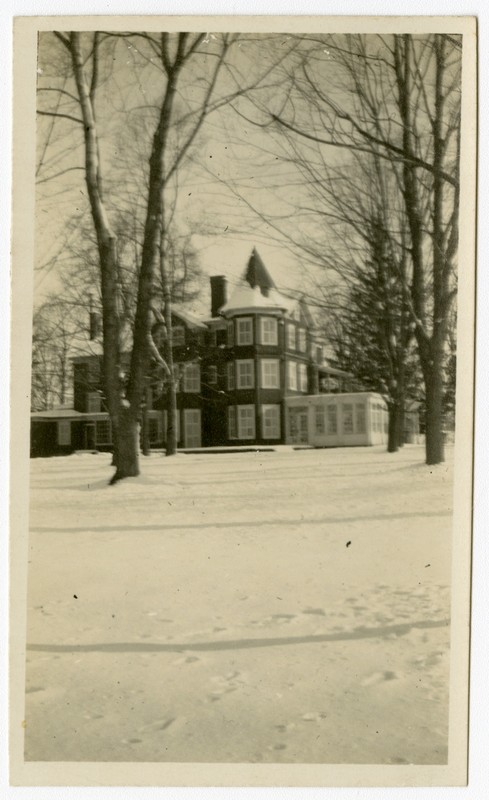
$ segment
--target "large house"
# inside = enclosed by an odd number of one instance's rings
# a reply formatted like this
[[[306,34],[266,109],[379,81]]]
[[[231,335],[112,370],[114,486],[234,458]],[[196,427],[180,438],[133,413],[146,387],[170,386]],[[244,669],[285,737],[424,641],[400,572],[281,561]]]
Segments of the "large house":
[[[386,441],[387,413],[384,398],[369,392],[353,392],[352,376],[328,363],[326,343],[317,332],[310,312],[305,302],[279,292],[258,253],[254,248],[241,281],[229,295],[225,276],[211,276],[211,317],[202,320],[176,307],[172,313],[173,358],[177,373],[177,438],[179,447],[186,449],[243,445],[312,444],[330,446],[380,443]],[[111,425],[104,403],[101,379],[101,357],[94,355],[74,357],[74,407],[35,413],[32,417],[31,455],[59,454],[86,449],[107,450],[111,448]],[[157,370],[148,379],[146,409],[151,447],[163,447],[166,439],[167,411],[167,389]]]

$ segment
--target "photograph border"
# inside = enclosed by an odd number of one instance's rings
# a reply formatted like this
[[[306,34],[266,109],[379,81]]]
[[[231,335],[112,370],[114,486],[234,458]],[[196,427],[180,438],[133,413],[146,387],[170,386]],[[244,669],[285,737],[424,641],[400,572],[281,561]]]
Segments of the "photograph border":
[[[17,17],[14,27],[14,107],[12,231],[12,257],[11,486],[11,606],[10,629],[11,674],[11,781],[14,785],[41,786],[329,786],[462,786],[466,782],[468,691],[473,434],[475,313],[476,118],[476,20],[472,17],[418,17],[218,16],[123,16],[102,17]],[[448,766],[270,764],[193,764],[24,762],[22,756],[25,665],[26,595],[28,539],[28,437],[32,297],[32,267],[34,255],[34,162],[36,42],[38,30],[67,29],[86,30],[98,26],[115,30],[160,29],[162,18],[168,30],[202,30],[202,26],[217,31],[260,30],[308,32],[310,25],[325,24],[328,32],[349,32],[394,31],[464,33],[463,61],[461,199],[459,270],[456,439],[455,450],[455,496],[453,522],[451,660],[449,757]]]

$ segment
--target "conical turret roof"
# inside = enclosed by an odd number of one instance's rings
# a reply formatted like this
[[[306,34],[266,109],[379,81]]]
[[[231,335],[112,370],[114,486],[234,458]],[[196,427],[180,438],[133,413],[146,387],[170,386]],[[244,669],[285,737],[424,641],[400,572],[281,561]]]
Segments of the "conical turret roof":
[[[245,272],[244,278],[252,288],[259,287],[263,295],[268,296],[269,290],[277,288],[274,282],[255,247],[254,247]]]

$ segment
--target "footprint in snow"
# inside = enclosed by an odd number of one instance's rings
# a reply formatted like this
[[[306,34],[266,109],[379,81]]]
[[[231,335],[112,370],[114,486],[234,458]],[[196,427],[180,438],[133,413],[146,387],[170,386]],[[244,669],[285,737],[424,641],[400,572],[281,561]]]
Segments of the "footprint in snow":
[[[365,678],[361,683],[362,686],[369,686],[379,684],[385,682],[396,680],[400,677],[396,672],[388,670],[384,670],[386,671],[376,672]]]
[[[163,731],[165,730],[176,721],[176,717],[167,717],[165,718],[157,719],[145,725],[138,729],[138,733],[154,732]]]
[[[191,655],[185,655],[182,657],[180,657],[172,662],[172,664],[177,665],[192,663],[198,662],[201,660],[199,657]]]

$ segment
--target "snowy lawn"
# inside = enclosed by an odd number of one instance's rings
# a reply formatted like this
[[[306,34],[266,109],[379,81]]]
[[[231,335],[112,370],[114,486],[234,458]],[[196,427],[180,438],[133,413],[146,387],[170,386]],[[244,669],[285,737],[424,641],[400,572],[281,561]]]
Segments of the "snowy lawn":
[[[290,451],[287,447],[275,452],[142,458],[143,476],[109,487],[107,481],[113,471],[106,454],[32,460],[26,707],[26,759],[43,761],[304,762],[336,763],[443,764],[447,761],[449,608],[452,477],[451,464],[426,467],[420,446],[406,446],[401,453],[389,456],[379,448]]]

